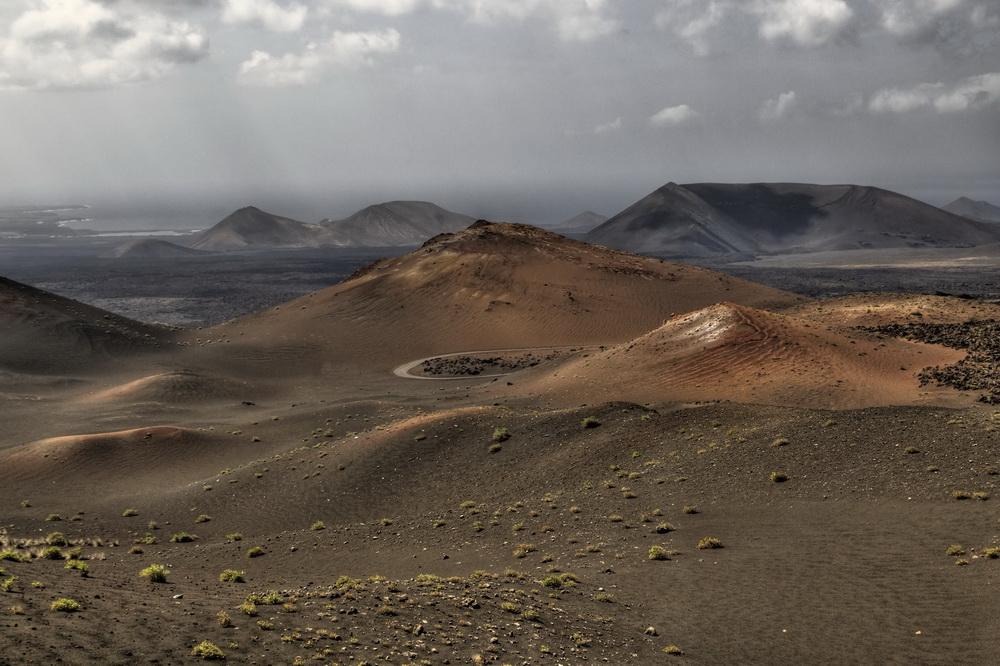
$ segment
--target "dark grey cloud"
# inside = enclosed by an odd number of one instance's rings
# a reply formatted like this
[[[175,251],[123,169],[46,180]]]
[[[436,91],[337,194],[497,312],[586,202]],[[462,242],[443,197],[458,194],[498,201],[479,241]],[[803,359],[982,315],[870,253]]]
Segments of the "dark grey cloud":
[[[585,207],[610,212],[668,180],[793,180],[870,182],[933,198],[952,192],[1000,199],[998,96],[1000,52],[997,3],[976,0],[323,0],[18,0],[0,7],[0,147],[9,158],[0,163],[0,200],[184,193],[190,200],[221,198],[228,204],[260,199],[334,216],[375,198],[433,198],[475,213],[558,219]]]

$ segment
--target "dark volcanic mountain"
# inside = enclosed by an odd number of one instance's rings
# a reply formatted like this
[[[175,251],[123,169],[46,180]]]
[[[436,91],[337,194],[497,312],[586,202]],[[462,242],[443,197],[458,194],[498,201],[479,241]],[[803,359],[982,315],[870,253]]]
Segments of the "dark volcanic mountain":
[[[441,233],[452,233],[465,228],[475,222],[474,218],[447,210],[430,202],[412,201],[394,201],[369,206],[344,219],[321,221],[323,244],[339,246],[365,247],[416,246]]]
[[[585,234],[607,221],[609,217],[592,211],[584,211],[552,227],[551,230],[560,233],[570,233]]]
[[[289,247],[314,247],[320,245],[320,227],[266,212],[255,207],[251,206],[239,209],[214,226],[197,235],[191,246],[197,249],[211,251],[226,251]]]
[[[983,223],[967,219],[893,192],[873,187],[849,185],[773,184],[699,184],[679,185],[671,183],[646,196],[587,235],[589,241],[627,250],[672,256],[697,257],[848,250],[864,248],[965,247],[1000,242],[1000,230]]]
[[[0,278],[0,354],[0,370],[41,374],[53,372],[79,371],[104,364],[109,357],[156,349],[164,344],[172,334],[165,329],[140,323],[85,304],[6,279]]]
[[[179,245],[160,239],[136,239],[123,244],[114,249],[111,254],[112,258],[127,259],[168,259],[192,256],[200,256],[208,253],[203,251]]]
[[[973,200],[967,197],[961,197],[943,207],[944,210],[970,219],[987,222],[1000,222],[1000,207],[985,201],[981,201]]]

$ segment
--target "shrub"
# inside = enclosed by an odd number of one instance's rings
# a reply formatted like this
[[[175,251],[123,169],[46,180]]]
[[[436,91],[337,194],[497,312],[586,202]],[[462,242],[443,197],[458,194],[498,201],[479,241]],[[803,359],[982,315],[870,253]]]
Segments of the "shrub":
[[[519,544],[514,548],[513,553],[513,557],[520,559],[526,557],[530,552],[535,552],[536,548],[531,544]]]
[[[198,524],[202,523],[206,523],[211,521],[211,517],[205,514],[199,514],[193,521]]]
[[[62,521],[62,517],[58,514],[49,514],[45,519],[45,521],[50,522],[57,522]]]
[[[69,545],[67,540],[63,533],[59,532],[52,532],[46,536],[45,540],[48,545],[53,546],[65,546]]]
[[[224,610],[220,610],[216,615],[217,621],[220,626],[224,628],[228,628],[233,626],[231,617],[228,612]]]
[[[489,447],[488,452],[492,454],[493,454],[497,453],[501,451],[503,447],[499,444],[498,443],[494,443]]]
[[[51,546],[46,548],[42,551],[41,556],[43,559],[54,560],[61,560],[65,558],[62,552],[58,547]]]
[[[0,581],[0,590],[6,593],[12,591],[17,581],[17,577],[13,576],[9,576],[2,581]]]
[[[265,555],[265,552],[263,548],[259,546],[255,546],[248,549],[246,554],[248,558],[256,558]]]
[[[492,436],[492,440],[494,443],[498,443],[506,441],[511,437],[510,433],[506,427],[497,427],[494,431]]]
[[[959,556],[964,555],[966,551],[964,549],[961,545],[957,544],[951,544],[946,550],[946,555],[951,556]]]
[[[166,583],[170,572],[164,565],[158,564],[152,564],[139,572],[139,576],[148,578],[153,583]]]
[[[387,517],[384,517],[379,520],[380,525],[385,527],[390,526],[394,523],[392,519]]]
[[[697,548],[702,550],[711,549],[718,549],[723,547],[721,540],[715,537],[708,536],[703,538],[697,543]]]
[[[585,429],[590,429],[600,427],[601,423],[596,417],[592,416],[588,416],[581,420],[581,426]]]
[[[916,447],[910,446],[904,450],[904,453],[908,455],[912,455],[920,453],[919,449],[916,448]]]
[[[660,561],[669,560],[668,551],[660,545],[654,545],[649,548],[648,555],[648,559],[656,561]]]
[[[228,582],[241,583],[245,582],[244,574],[245,572],[233,569],[225,569],[219,576],[220,582]]]
[[[141,546],[137,545],[132,545],[128,551],[128,554],[133,555],[139,555],[144,554],[144,550]]]
[[[500,603],[500,608],[505,611],[511,613],[521,613],[521,607],[516,603],[508,601]]]
[[[27,558],[22,554],[16,551],[7,549],[0,551],[0,561],[23,562]]]
[[[787,438],[779,437],[772,441],[771,446],[777,448],[786,446],[790,444],[790,442]]]
[[[193,647],[192,651],[192,656],[196,656],[201,658],[204,660],[223,660],[226,658],[224,653],[218,646],[206,640]]]
[[[89,574],[89,566],[87,563],[80,560],[68,560],[63,567],[68,570],[74,570],[80,572],[81,577],[87,577]]]
[[[139,512],[135,509],[131,508],[127,508],[122,512],[122,517],[134,517],[139,515]]]
[[[778,471],[772,471],[770,474],[770,480],[775,483],[782,483],[788,480],[787,476],[784,472]]]
[[[987,492],[981,491],[977,491],[972,493],[972,497],[977,500],[984,501],[988,500],[990,496]]]
[[[235,533],[230,533],[226,535],[226,539],[231,542],[237,542],[243,540],[243,535],[237,532]]]
[[[688,514],[698,514],[699,510],[695,506],[689,505],[683,506],[683,513]]]
[[[322,521],[315,521],[310,525],[310,530],[314,531],[318,531],[325,530],[327,525]]]
[[[988,547],[983,550],[983,556],[989,559],[996,559],[1000,558],[1000,547]]]
[[[192,534],[184,532],[173,533],[170,539],[171,543],[189,543],[195,541],[198,537]]]
[[[952,492],[952,497],[957,500],[967,500],[971,498],[971,493],[967,491],[956,490]]]
[[[654,531],[659,534],[665,534],[671,532],[675,530],[674,526],[668,522],[660,522],[656,527]]]
[[[80,611],[82,607],[79,602],[71,598],[59,598],[52,602],[50,606],[50,610],[58,612],[62,612],[71,613]]]
[[[241,612],[248,616],[252,617],[257,615],[257,605],[252,601],[247,600],[242,603],[238,608]]]
[[[680,656],[684,654],[683,650],[675,644],[671,644],[662,648],[662,652],[669,655]]]

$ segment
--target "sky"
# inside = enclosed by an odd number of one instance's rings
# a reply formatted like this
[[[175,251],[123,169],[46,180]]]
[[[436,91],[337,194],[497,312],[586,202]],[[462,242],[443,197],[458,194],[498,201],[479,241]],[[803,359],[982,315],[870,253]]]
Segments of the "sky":
[[[610,215],[664,183],[781,181],[873,184],[941,205],[961,194],[1000,202],[1000,3],[996,0],[2,0],[0,15],[0,204],[103,202],[133,209],[162,207],[215,213],[250,203],[309,220],[343,216],[368,203],[393,199],[426,199],[476,216],[551,223],[588,208]]]

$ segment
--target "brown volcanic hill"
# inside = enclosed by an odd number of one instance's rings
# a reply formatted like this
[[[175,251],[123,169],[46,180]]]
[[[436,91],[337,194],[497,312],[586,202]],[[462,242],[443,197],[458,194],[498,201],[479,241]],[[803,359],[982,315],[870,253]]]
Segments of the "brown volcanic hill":
[[[678,185],[671,183],[642,199],[591,232],[587,240],[614,247],[670,256],[700,257],[731,254],[835,251],[867,248],[964,247],[996,243],[1000,238],[1000,231],[994,226],[961,217],[897,193],[868,186],[783,183],[727,184],[709,183]]]
[[[455,232],[467,227],[475,221],[472,217],[447,210],[430,202],[414,201],[392,201],[367,207],[342,220],[325,220],[321,222],[323,243],[328,245],[347,246],[385,247],[419,245],[437,234]]]
[[[942,209],[957,215],[971,219],[986,222],[1000,222],[1000,207],[986,201],[979,201],[971,199],[967,197],[961,197],[942,207]]]
[[[124,259],[138,259],[142,260],[153,259],[173,259],[194,256],[202,256],[208,253],[160,239],[146,238],[148,239],[138,239],[127,242],[115,248],[110,254],[111,258]]]
[[[925,390],[920,388],[917,375],[924,366],[956,363],[964,354],[940,347],[893,342],[885,343],[866,337],[849,338],[810,321],[728,303],[723,303],[673,318],[645,335],[588,357],[570,361],[528,388],[571,395],[614,395],[617,399],[652,402],[669,401],[719,400],[804,407],[843,408],[928,402]]]
[[[60,374],[92,368],[114,357],[158,349],[166,345],[173,335],[169,330],[134,321],[97,308],[0,277],[0,369],[27,373]]]
[[[438,236],[414,252],[374,264],[347,281],[273,309],[207,330],[198,338],[204,354],[236,354],[243,363],[258,362],[276,372],[320,372],[324,363],[389,366],[419,357],[457,351],[623,342],[656,326],[672,314],[690,311],[723,300],[757,306],[794,304],[803,299],[784,292],[697,267],[669,263],[590,245],[527,225],[478,222],[462,232]]]
[[[320,227],[270,213],[252,206],[239,209],[209,229],[197,235],[191,245],[194,249],[210,251],[229,251],[268,248],[293,247],[314,247],[319,245]]]

